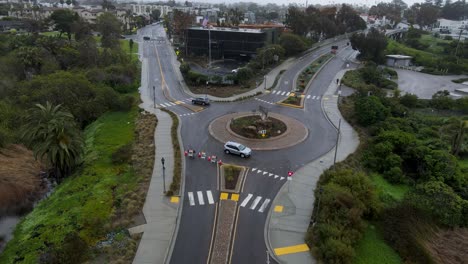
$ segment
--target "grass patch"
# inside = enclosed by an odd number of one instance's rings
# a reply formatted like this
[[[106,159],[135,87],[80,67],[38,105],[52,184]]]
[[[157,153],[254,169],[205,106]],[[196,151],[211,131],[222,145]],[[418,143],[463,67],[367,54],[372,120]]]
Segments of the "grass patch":
[[[225,165],[223,166],[225,181],[225,188],[230,190],[234,190],[235,188],[240,175],[241,170],[242,171],[241,167],[230,165]]]
[[[333,55],[331,54],[327,54],[323,55],[313,62],[301,72],[296,83],[296,91],[303,93],[307,86],[309,82],[317,72]]]
[[[289,96],[289,97],[285,99],[282,103],[287,104],[289,104],[299,106],[301,105],[301,98],[299,97],[293,96]]]
[[[121,49],[125,52],[128,52],[132,58],[133,61],[138,61],[138,44],[135,40],[133,43],[132,49],[130,51],[130,40],[125,39],[121,39],[120,42]]]
[[[440,54],[444,53],[444,49],[443,45],[448,45],[451,41],[446,40],[439,38],[437,38],[430,34],[423,34],[419,40],[419,42],[428,47],[426,50],[427,51],[431,53]]]
[[[395,200],[397,201],[401,201],[406,193],[411,189],[408,185],[398,184],[399,185],[389,183],[382,175],[378,174],[371,174],[370,177],[371,180],[374,185],[382,198],[382,195],[391,197]]]
[[[135,192],[138,188],[138,178],[129,162],[116,165],[112,163],[112,154],[122,147],[133,142],[134,138],[135,122],[138,111],[134,108],[128,112],[112,112],[105,114],[85,129],[86,152],[82,169],[67,179],[55,189],[51,196],[41,201],[32,212],[23,219],[17,226],[14,233],[14,237],[7,246],[3,254],[0,258],[0,263],[37,263],[41,253],[48,252],[54,248],[68,248],[62,244],[67,234],[76,232],[88,247],[94,247],[98,241],[104,240],[110,231],[122,228],[125,223],[115,224],[116,212],[127,213],[128,209],[143,205],[141,201],[134,201],[139,198]],[[135,242],[124,250],[135,251]],[[132,253],[129,253],[131,259]]]
[[[385,242],[382,237],[379,233],[375,226],[369,224],[366,229],[362,239],[359,242],[356,248],[356,256],[354,259],[353,264],[395,264],[402,263],[402,261],[398,254],[388,245]]]
[[[170,186],[168,191],[166,192],[166,196],[172,196],[179,193],[180,189],[181,178],[182,170],[182,163],[181,158],[180,145],[178,135],[179,120],[176,114],[170,111],[165,109],[160,109],[168,114],[172,117],[171,137],[174,153],[174,163],[173,180]]]

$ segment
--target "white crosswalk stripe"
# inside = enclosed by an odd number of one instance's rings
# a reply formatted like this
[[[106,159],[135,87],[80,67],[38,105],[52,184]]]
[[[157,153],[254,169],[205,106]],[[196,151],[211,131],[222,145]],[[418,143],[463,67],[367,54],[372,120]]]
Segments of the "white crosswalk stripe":
[[[317,96],[317,100],[320,100],[320,96]]]
[[[259,212],[263,213],[267,207],[270,201],[270,199],[266,199],[261,206],[258,211]]]
[[[282,97],[286,92],[284,90],[281,94]]]
[[[257,196],[250,207],[251,210],[255,210],[256,207],[259,203],[262,198],[261,196]]]
[[[191,206],[194,206],[195,204],[194,197],[192,192],[188,192],[189,202]]]
[[[242,202],[240,206],[243,207],[245,207],[250,200],[253,196],[252,194],[248,194],[248,195]]]
[[[204,200],[202,191],[198,191],[197,194],[199,202],[200,205],[204,205]]]
[[[261,170],[257,170],[257,173],[261,173],[263,171]]]
[[[306,99],[310,99],[311,95],[307,95]]]
[[[313,100],[317,97],[315,96],[313,96],[312,99]]]
[[[253,172],[258,169],[256,168],[252,168],[252,172]]]
[[[287,91],[286,96],[289,96],[290,94],[290,92],[288,92]]]
[[[271,94],[276,94],[277,91],[275,90],[271,92],[273,93]]]
[[[210,204],[214,204],[214,201],[213,196],[211,191],[207,191],[208,203]]]

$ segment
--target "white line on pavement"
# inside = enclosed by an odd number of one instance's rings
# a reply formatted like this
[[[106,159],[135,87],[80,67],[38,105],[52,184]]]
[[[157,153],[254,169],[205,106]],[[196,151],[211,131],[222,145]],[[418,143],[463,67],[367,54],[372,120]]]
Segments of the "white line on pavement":
[[[257,173],[261,173],[263,171],[261,170],[257,170]]]
[[[281,176],[280,181],[284,179],[284,177],[282,177]]]
[[[287,91],[286,96],[289,96],[290,94],[290,92],[288,92]]]
[[[240,206],[243,207],[245,207],[252,197],[253,196],[252,194],[248,194],[248,195],[243,201]]]
[[[204,200],[202,191],[198,191],[197,194],[199,202],[200,205],[204,205]]]
[[[270,177],[274,174],[271,173],[269,173],[269,177]]]
[[[256,168],[252,168],[252,172],[253,172],[258,169]]]
[[[263,175],[267,174],[269,172],[263,172]]]
[[[308,94],[307,99],[310,99],[311,95],[309,95]]]
[[[192,192],[188,192],[189,202],[191,206],[194,206],[195,205],[193,193]]]
[[[209,204],[213,204],[214,202],[213,195],[212,197],[212,192],[211,191],[207,191],[207,195]]]
[[[280,176],[276,175],[274,177],[275,179],[279,177]]]
[[[313,96],[312,99],[313,100],[317,97],[315,96]]]
[[[256,207],[262,198],[261,196],[257,196],[250,207],[251,210],[255,210]]]
[[[270,199],[266,199],[261,206],[258,211],[263,213],[266,208],[268,205],[270,201]]]
[[[320,96],[317,96],[317,100],[321,99],[320,98]]]
[[[281,94],[282,97],[286,92],[284,90]]]
[[[276,94],[277,91],[275,89],[272,93],[272,94]]]

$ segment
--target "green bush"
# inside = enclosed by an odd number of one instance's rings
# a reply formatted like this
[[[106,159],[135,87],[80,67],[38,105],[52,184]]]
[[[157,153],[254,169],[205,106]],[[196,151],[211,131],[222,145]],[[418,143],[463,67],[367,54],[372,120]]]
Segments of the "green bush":
[[[183,62],[180,66],[180,70],[181,72],[184,76],[188,74],[190,70],[190,67],[188,63],[187,62]]]
[[[290,56],[295,55],[305,50],[306,50],[306,43],[302,40],[300,36],[290,33],[282,33],[279,42],[282,47],[284,48],[286,55],[286,56]]]
[[[206,85],[206,82],[209,81],[209,77],[203,74],[198,73],[191,70],[188,73],[187,77],[190,84],[195,85]]]
[[[365,126],[371,125],[384,120],[390,113],[389,109],[384,106],[378,97],[374,96],[368,96],[366,97],[362,97],[357,100],[355,104],[355,113],[359,123]]]
[[[238,70],[237,75],[237,79],[239,83],[244,84],[254,75],[253,70],[247,67],[242,67],[242,68]]]

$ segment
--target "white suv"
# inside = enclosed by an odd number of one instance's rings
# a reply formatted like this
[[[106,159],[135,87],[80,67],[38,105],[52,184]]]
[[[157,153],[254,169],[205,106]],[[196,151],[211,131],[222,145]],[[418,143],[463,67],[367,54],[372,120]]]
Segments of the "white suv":
[[[225,143],[224,148],[224,152],[227,154],[233,154],[240,155],[240,157],[245,158],[250,157],[252,150],[249,148],[241,144],[236,142],[229,141]]]

